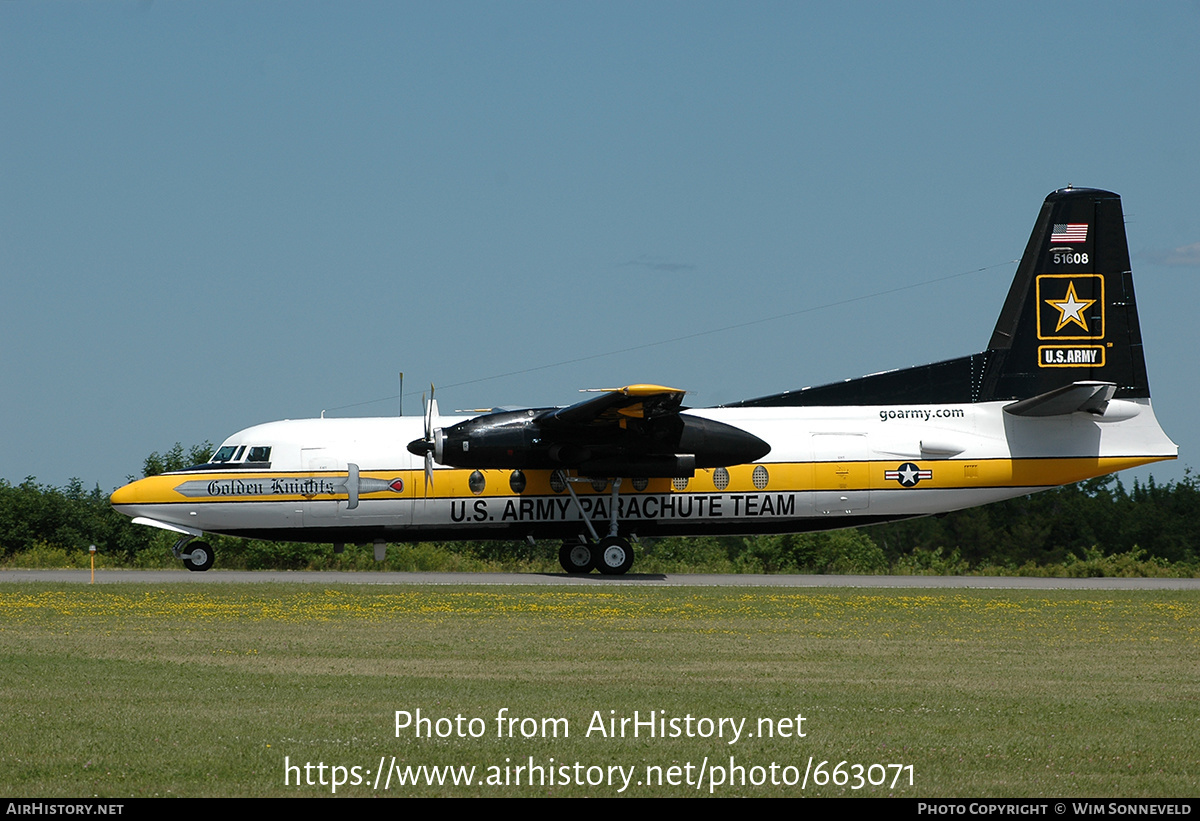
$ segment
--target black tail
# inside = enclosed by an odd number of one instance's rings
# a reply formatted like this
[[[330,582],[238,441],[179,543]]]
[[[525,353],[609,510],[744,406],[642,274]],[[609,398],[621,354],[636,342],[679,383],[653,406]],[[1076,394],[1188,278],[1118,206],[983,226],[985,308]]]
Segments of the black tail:
[[[1067,188],[1050,193],[1043,205],[986,351],[967,357],[734,403],[738,406],[872,405],[902,403],[939,404],[1029,399],[1080,382],[1114,383],[1116,398],[1149,398],[1149,393],[1120,196],[1103,190]]]
[[[1067,188],[1051,193],[1045,200],[989,344],[990,362],[981,390],[986,399],[1025,398],[1083,380],[1115,383],[1117,398],[1147,398],[1149,393],[1120,196],[1105,190]]]

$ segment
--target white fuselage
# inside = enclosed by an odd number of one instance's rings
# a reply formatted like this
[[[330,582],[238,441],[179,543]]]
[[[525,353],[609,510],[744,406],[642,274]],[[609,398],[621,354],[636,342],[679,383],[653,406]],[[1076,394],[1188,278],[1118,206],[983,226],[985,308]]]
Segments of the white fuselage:
[[[686,413],[734,425],[770,443],[771,452],[755,464],[698,470],[688,479],[622,480],[615,498],[621,532],[640,535],[782,532],[829,529],[944,512],[1004,499],[1176,456],[1176,447],[1161,431],[1148,400],[1116,401],[1100,416],[1082,412],[1034,419],[1005,413],[1001,402],[953,405],[693,409]],[[473,470],[435,466],[427,486],[424,461],[406,450],[406,444],[424,434],[421,417],[392,418],[291,420],[263,424],[240,431],[223,444],[237,449],[270,448],[269,464],[231,461],[221,467],[171,473],[134,482],[113,494],[113,506],[138,521],[193,535],[205,532],[305,541],[410,541],[445,538],[569,538],[583,534],[585,517],[600,531],[613,520],[613,485],[608,476],[566,485],[555,471]],[[448,426],[467,417],[440,419]]]

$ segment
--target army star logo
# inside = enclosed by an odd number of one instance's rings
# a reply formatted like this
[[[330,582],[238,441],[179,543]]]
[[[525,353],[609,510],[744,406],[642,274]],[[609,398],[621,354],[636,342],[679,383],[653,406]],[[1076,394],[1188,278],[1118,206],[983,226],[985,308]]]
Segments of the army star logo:
[[[1087,333],[1091,332],[1081,313],[1097,301],[1093,299],[1080,300],[1077,296],[1074,281],[1070,281],[1065,298],[1058,300],[1045,300],[1045,302],[1059,311],[1059,318],[1055,329],[1056,333],[1069,323],[1075,323]]]
[[[919,468],[915,463],[908,462],[901,465],[895,470],[885,470],[885,479],[898,481],[900,485],[907,488],[916,486],[922,479],[932,479],[932,470]]]

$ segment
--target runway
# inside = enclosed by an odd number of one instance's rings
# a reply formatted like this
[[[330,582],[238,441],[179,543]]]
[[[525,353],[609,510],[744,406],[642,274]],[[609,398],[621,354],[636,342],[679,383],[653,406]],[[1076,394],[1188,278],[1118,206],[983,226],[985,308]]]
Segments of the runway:
[[[548,573],[356,572],[308,571],[211,571],[199,573],[182,570],[97,570],[95,580],[96,584],[178,584],[281,583],[326,585],[347,584],[406,586],[434,585],[503,586],[621,586],[809,588],[1008,589],[1141,590],[1200,590],[1200,579],[1148,578],[1076,578],[939,576],[691,574],[629,574],[617,577],[592,574],[582,576]],[[0,572],[0,583],[48,582],[89,584],[89,570],[4,570]]]

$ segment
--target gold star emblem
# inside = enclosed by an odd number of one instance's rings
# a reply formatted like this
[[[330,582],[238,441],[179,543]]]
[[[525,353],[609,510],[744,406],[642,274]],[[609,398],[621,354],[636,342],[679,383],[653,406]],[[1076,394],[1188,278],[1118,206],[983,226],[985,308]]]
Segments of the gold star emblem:
[[[1055,329],[1056,333],[1069,323],[1075,323],[1087,333],[1090,333],[1090,328],[1081,314],[1097,301],[1093,299],[1080,300],[1076,294],[1074,280],[1069,283],[1066,296],[1060,300],[1045,300],[1045,302],[1059,311],[1059,318]]]

